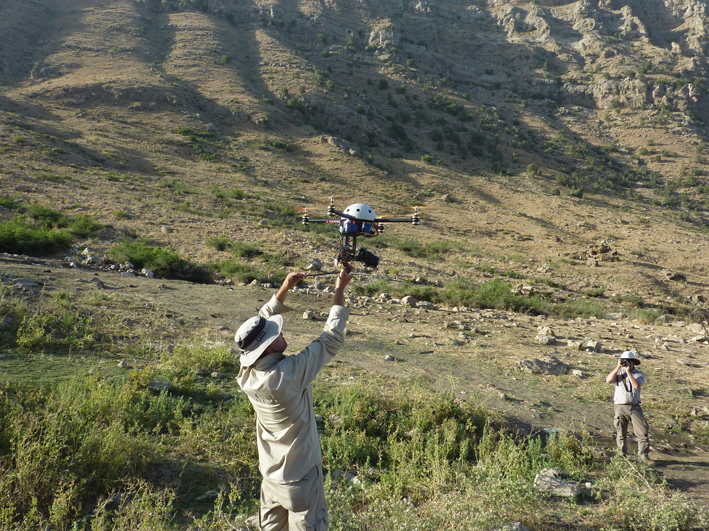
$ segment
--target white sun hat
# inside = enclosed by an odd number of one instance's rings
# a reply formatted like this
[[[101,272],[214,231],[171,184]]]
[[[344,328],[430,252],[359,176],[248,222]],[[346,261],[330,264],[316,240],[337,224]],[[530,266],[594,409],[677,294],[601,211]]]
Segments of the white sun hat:
[[[274,315],[267,319],[260,316],[252,317],[242,324],[235,334],[235,340],[242,352],[240,362],[242,366],[250,366],[257,360],[274,340],[280,335],[283,325],[283,317],[280,315]]]

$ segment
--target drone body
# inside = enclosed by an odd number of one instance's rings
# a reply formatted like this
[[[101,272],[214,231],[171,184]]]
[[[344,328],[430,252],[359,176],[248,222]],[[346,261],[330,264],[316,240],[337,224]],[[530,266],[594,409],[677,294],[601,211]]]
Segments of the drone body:
[[[364,247],[357,249],[357,237],[361,236],[368,237],[374,237],[384,232],[384,223],[397,223],[406,222],[418,227],[420,223],[420,218],[418,214],[418,207],[416,207],[413,215],[408,218],[378,218],[371,207],[362,203],[356,203],[349,206],[342,212],[337,210],[334,205],[334,197],[331,196],[327,214],[332,217],[340,217],[339,221],[331,219],[309,219],[307,208],[302,218],[302,223],[307,226],[311,223],[319,223],[338,224],[340,236],[337,248],[338,253],[335,259],[335,265],[345,265],[353,261],[362,262],[366,268],[377,269],[379,262],[379,258]]]

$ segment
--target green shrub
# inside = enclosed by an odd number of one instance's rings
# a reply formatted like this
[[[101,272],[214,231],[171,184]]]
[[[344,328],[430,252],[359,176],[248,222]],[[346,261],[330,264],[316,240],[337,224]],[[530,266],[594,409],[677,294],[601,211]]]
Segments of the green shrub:
[[[231,244],[231,248],[234,252],[234,256],[238,258],[250,258],[258,256],[263,254],[259,247],[257,245],[243,242],[235,242]]]
[[[87,351],[96,346],[99,341],[100,336],[93,324],[92,314],[68,308],[54,310],[46,310],[25,314],[17,332],[17,345],[20,350],[25,352],[38,351],[48,351],[75,350],[81,352]]]
[[[227,236],[222,235],[222,236],[208,238],[206,243],[209,247],[213,248],[218,251],[225,251],[232,248],[233,242],[226,237]]]
[[[13,218],[0,224],[0,252],[24,254],[39,256],[50,255],[62,249],[68,248],[72,241],[72,236],[66,232],[54,230],[44,225],[29,225],[23,216],[18,215]]]
[[[22,207],[21,203],[18,201],[18,197],[8,197],[0,196],[0,207],[10,210],[20,210]]]
[[[126,240],[117,245],[110,248],[108,254],[111,259],[121,263],[129,260],[137,269],[148,268],[156,274],[164,277],[203,283],[211,283],[211,277],[207,269],[190,261],[180,258],[178,254],[170,248],[162,248],[151,245],[146,242],[139,242]]]
[[[196,345],[190,345],[176,346],[171,353],[165,355],[163,361],[163,365],[178,371],[178,373],[188,373],[201,370],[208,372],[218,371],[223,372],[237,370],[237,358],[230,350],[229,346],[223,346],[211,347],[204,345],[198,344]]]
[[[104,227],[95,217],[86,214],[82,214],[70,219],[68,226],[68,232],[76,238],[85,238],[102,230]]]
[[[73,380],[49,389],[0,390],[0,415],[4,420],[0,424],[0,455],[5,455],[0,476],[0,521],[7,530],[13,520],[23,522],[27,528],[42,528],[41,521],[59,529],[70,529],[72,521],[83,517],[82,506],[86,507],[126,485],[145,472],[162,451],[160,446],[149,442],[149,433],[174,430],[187,409],[186,400],[172,398],[164,394],[156,397],[131,385],[111,386],[97,380]]]
[[[210,268],[214,271],[217,272],[226,278],[231,278],[236,282],[247,283],[247,284],[254,280],[259,280],[264,276],[261,270],[255,266],[232,259],[228,259],[219,262],[210,264]]]
[[[60,228],[68,226],[68,220],[64,214],[47,207],[32,202],[27,209],[27,214],[34,219],[50,228]]]

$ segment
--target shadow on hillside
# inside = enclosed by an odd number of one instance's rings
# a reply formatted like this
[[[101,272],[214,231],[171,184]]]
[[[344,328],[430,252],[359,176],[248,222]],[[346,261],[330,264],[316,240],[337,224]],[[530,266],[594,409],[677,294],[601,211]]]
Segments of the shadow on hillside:
[[[33,103],[26,100],[21,101],[13,100],[1,94],[0,95],[0,110],[4,111],[10,114],[17,115],[16,118],[23,120],[24,123],[28,123],[26,118],[40,119],[45,120],[59,120],[58,116],[45,108],[44,106],[38,103]]]

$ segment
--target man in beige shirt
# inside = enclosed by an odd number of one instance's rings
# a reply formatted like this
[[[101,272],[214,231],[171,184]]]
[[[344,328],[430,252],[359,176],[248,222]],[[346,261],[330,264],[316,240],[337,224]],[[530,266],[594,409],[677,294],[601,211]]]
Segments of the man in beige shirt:
[[[299,353],[286,356],[287,343],[282,333],[283,321],[281,314],[290,310],[284,303],[288,292],[308,275],[301,273],[290,273],[279,290],[259,311],[259,315],[248,320],[237,331],[235,339],[242,351],[241,368],[237,380],[255,409],[257,418],[257,443],[259,454],[259,468],[263,477],[259,515],[261,529],[269,531],[294,530],[311,530],[322,531],[328,529],[329,523],[325,501],[321,451],[314,414],[311,383],[320,371],[344,344],[344,330],[350,310],[344,307],[344,289],[353,276],[348,270],[342,270],[337,278],[333,304],[322,335]]]
[[[627,434],[629,422],[631,423],[638,443],[638,459],[649,463],[649,426],[642,409],[640,391],[645,382],[645,374],[636,367],[641,363],[632,351],[624,351],[618,359],[616,367],[607,375],[606,382],[615,386],[614,399],[614,425],[616,433],[617,452],[625,458],[627,455]]]

